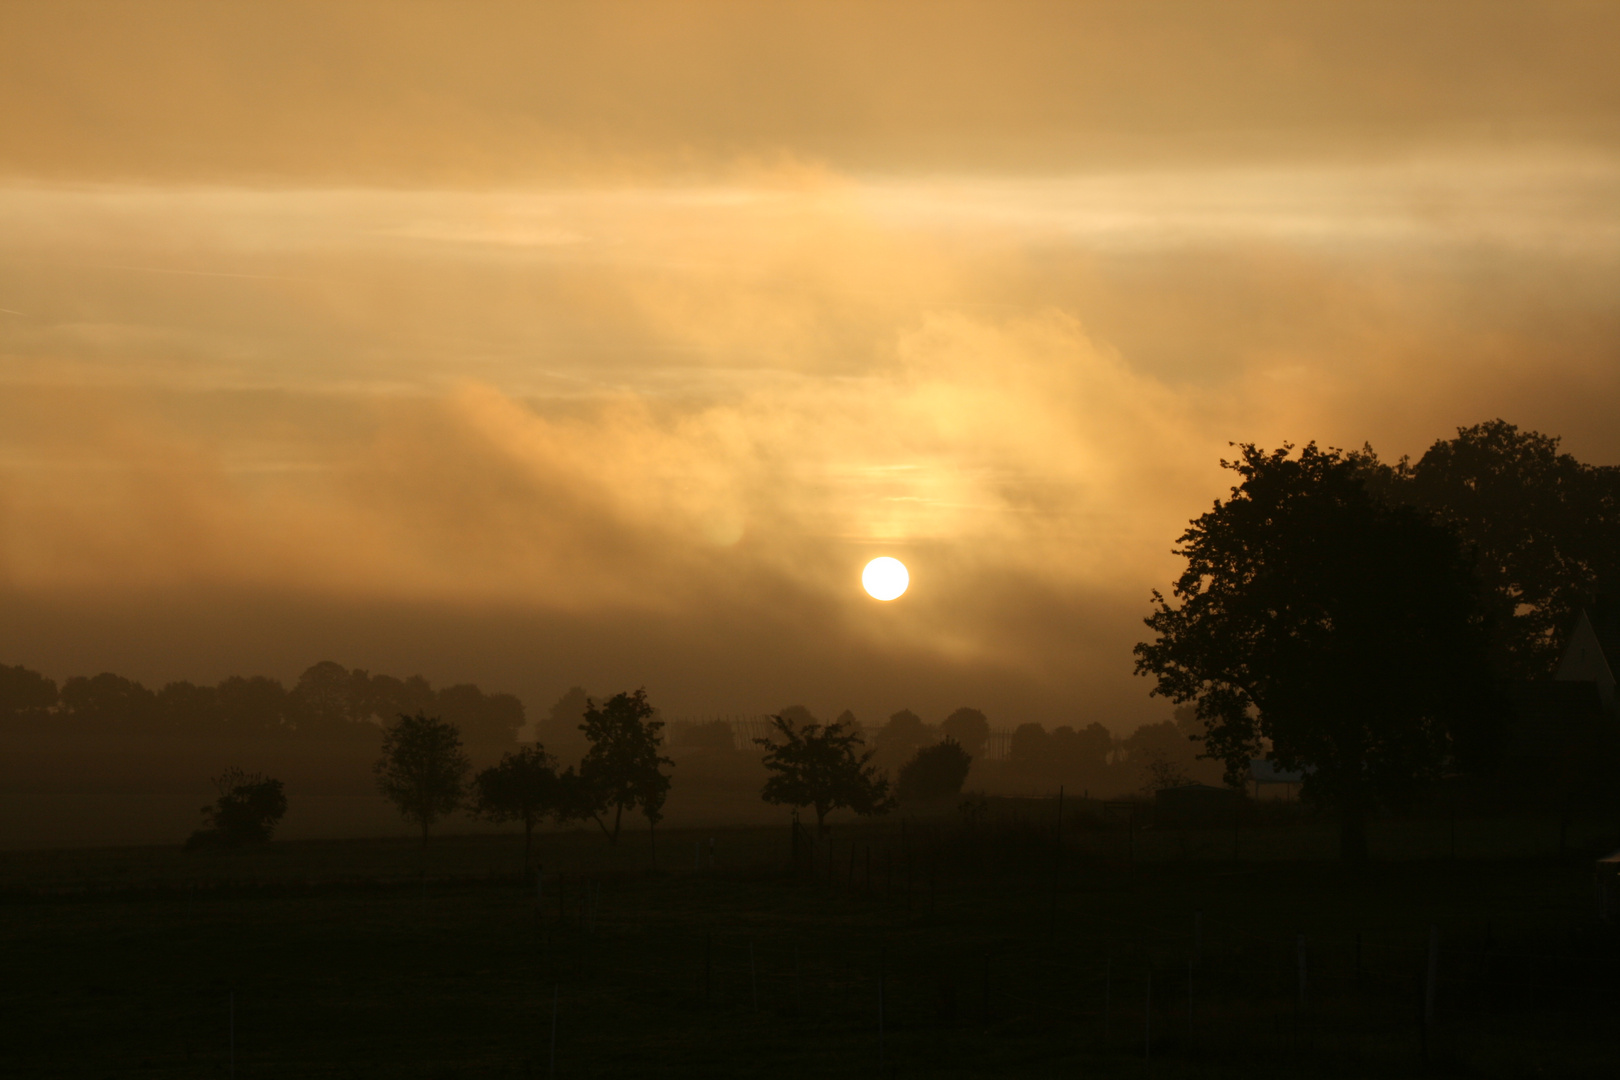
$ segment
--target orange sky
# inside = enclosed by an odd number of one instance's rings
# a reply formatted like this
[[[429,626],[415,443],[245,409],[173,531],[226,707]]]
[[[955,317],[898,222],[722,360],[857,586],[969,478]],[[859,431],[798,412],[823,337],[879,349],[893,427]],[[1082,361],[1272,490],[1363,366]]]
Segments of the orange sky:
[[[1174,535],[1226,487],[1216,463],[1231,440],[1370,443],[1392,458],[1494,415],[1557,435],[1586,461],[1620,461],[1613,403],[1620,398],[1620,78],[1611,62],[1620,9],[1604,4],[1487,4],[1448,4],[10,5],[0,9],[0,621],[0,659],[62,676],[111,669],[152,681],[258,672],[290,677],[316,659],[515,691],[541,709],[574,682],[603,694],[642,683],[669,714],[853,707],[863,718],[978,704],[998,723],[1155,720],[1166,710],[1129,671],[1149,590],[1170,580]],[[908,561],[913,592],[885,607],[859,592],[859,566],[876,553]]]

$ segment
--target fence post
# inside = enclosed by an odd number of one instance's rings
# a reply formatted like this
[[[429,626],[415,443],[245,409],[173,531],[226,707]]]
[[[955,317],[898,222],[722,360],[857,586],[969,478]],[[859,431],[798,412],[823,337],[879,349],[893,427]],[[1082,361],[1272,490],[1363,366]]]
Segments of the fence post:
[[[549,1055],[549,1074],[553,1079],[556,1074],[556,1051],[557,1029],[559,986],[554,983],[554,997],[551,1024]]]
[[[1187,985],[1188,1002],[1187,1007],[1187,1036],[1189,1049],[1191,1048],[1193,1037],[1194,1013],[1194,969],[1195,965],[1193,959],[1189,958],[1188,964]]]
[[[1298,999],[1297,1005],[1300,1015],[1305,1012],[1307,1001],[1307,976],[1306,943],[1306,936],[1302,933],[1297,936],[1297,947]]]
[[[1432,923],[1430,932],[1427,963],[1424,1008],[1425,1050],[1428,1042],[1427,1033],[1433,1030],[1438,976],[1439,942],[1438,926]]]
[[[1104,1027],[1103,1031],[1105,1048],[1110,1040],[1111,1034],[1111,955],[1105,959],[1105,989],[1104,1012]]]
[[[1060,784],[1057,802],[1057,823],[1053,853],[1053,872],[1051,905],[1049,917],[1049,938],[1055,938],[1061,875],[1062,841],[1062,819],[1064,799],[1064,786]]]
[[[1147,974],[1144,1019],[1145,1047],[1145,1060],[1151,1060],[1151,1050],[1152,1044],[1151,1031],[1152,969],[1150,965]]]
[[[885,1064],[885,1019],[884,1010],[885,1000],[886,949],[880,949],[880,964],[878,986],[878,1036],[880,1076],[884,1074]]]

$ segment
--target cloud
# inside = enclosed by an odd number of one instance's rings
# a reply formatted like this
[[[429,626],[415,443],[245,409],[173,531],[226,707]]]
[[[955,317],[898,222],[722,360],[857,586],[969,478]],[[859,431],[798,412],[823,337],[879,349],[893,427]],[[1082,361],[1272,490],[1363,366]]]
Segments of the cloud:
[[[1054,715],[1085,701],[1149,708],[1128,664],[1146,594],[1174,573],[1173,538],[1227,485],[1216,463],[1230,440],[1372,443],[1393,457],[1493,414],[1561,435],[1589,461],[1620,456],[1603,404],[1615,395],[1616,267],[1612,162],[1550,153],[1415,162],[1087,173],[1056,177],[864,176],[762,164],[747,183],[483,191],[19,185],[0,190],[0,305],[29,314],[0,321],[0,591],[36,611],[184,610],[223,612],[286,599],[350,629],[334,649],[390,639],[398,611],[454,613],[510,671],[528,671],[503,635],[515,624],[553,650],[557,691],[589,669],[660,674],[692,708],[772,707],[793,696],[880,701],[886,672],[905,672],[918,702],[990,686],[1005,706]],[[882,609],[858,592],[858,568],[874,554],[898,554],[913,567],[914,592]],[[176,628],[174,650],[199,646]]]

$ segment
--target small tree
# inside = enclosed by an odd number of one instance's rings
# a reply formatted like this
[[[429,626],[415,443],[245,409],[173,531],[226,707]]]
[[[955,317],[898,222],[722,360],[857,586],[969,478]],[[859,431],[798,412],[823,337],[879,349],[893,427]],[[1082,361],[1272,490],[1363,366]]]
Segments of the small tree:
[[[1191,782],[1184,769],[1164,751],[1156,749],[1148,751],[1140,767],[1143,783],[1142,790],[1148,794],[1153,794],[1161,790],[1183,786]]]
[[[568,809],[562,798],[561,782],[556,770],[556,760],[537,743],[504,754],[499,764],[486,769],[477,775],[474,782],[474,811],[480,816],[496,822],[521,821],[525,828],[524,866],[531,866],[532,834],[535,826],[546,817],[561,819]]]
[[[608,805],[606,793],[596,784],[570,766],[557,776],[557,818],[558,822],[595,820],[601,825],[601,816],[606,810]]]
[[[647,702],[644,688],[630,693],[620,693],[600,704],[588,699],[584,722],[580,727],[591,744],[578,770],[581,781],[597,792],[600,808],[592,815],[613,844],[617,843],[623,812],[627,809],[640,809],[648,819],[650,831],[655,829],[671,781],[661,768],[674,763],[661,755],[663,722],[654,718],[654,710]],[[614,810],[614,827],[609,831],[600,816],[608,807]]]
[[[287,804],[282,782],[259,773],[248,773],[239,768],[232,768],[212,780],[220,796],[213,803],[201,810],[210,827],[193,834],[186,847],[191,848],[217,843],[229,846],[240,846],[268,842],[274,829],[286,812]]]
[[[455,725],[419,713],[413,716],[401,714],[398,721],[386,729],[382,747],[382,757],[374,766],[379,790],[398,807],[403,816],[419,825],[425,849],[431,826],[457,809],[463,801],[466,776],[472,765],[463,750],[459,733]]]
[[[762,791],[762,798],[770,804],[815,808],[819,835],[826,834],[825,817],[830,810],[844,806],[864,816],[884,813],[894,806],[887,779],[879,776],[870,762],[875,751],[865,750],[862,735],[839,720],[826,725],[808,721],[797,727],[781,715],[771,717],[782,741],[765,738],[753,740],[765,749],[763,764],[771,773]]]
[[[972,756],[953,739],[948,738],[941,742],[919,750],[899,772],[896,787],[897,795],[902,800],[927,800],[956,796],[960,793],[971,766]]]

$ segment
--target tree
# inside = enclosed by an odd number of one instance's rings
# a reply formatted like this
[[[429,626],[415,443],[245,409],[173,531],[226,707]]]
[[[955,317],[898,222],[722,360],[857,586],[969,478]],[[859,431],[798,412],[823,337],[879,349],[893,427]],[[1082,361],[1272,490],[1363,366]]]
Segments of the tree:
[[[988,741],[990,730],[988,721],[984,713],[975,708],[963,707],[954,711],[939,724],[939,731],[942,737],[953,739],[972,757],[976,757],[982,753]]]
[[[504,753],[499,764],[485,769],[476,776],[474,783],[474,811],[480,816],[497,822],[521,821],[525,828],[524,866],[531,865],[532,835],[535,826],[545,818],[564,819],[569,809],[563,798],[562,786],[556,770],[556,760],[537,743]]]
[[[824,725],[808,720],[797,725],[779,714],[771,719],[781,739],[760,738],[753,741],[764,748],[763,763],[770,774],[761,793],[768,804],[815,808],[818,834],[826,835],[826,814],[841,806],[864,816],[884,813],[894,806],[887,780],[870,764],[874,750],[865,750],[862,735],[843,719]]]
[[[220,794],[214,803],[201,810],[210,827],[192,835],[186,846],[192,848],[214,843],[236,846],[268,842],[274,829],[286,812],[287,804],[282,782],[259,773],[249,773],[233,767],[212,781]]]
[[[1195,764],[1198,754],[1197,736],[1204,730],[1200,723],[1195,730],[1185,730],[1175,719],[1157,723],[1141,724],[1119,743],[1121,763],[1129,773],[1134,772],[1143,778],[1145,783],[1155,785],[1151,790],[1190,782],[1188,769]]]
[[[1142,790],[1146,793],[1151,794],[1164,789],[1182,786],[1189,783],[1190,779],[1179,762],[1161,749],[1155,749],[1148,752],[1139,762],[1140,773],[1143,780]]]
[[[477,685],[462,684],[439,689],[436,696],[435,710],[441,717],[456,724],[466,742],[474,746],[489,749],[510,747],[515,744],[518,732],[526,722],[525,710],[520,700],[513,695],[500,693],[486,694]]]
[[[397,806],[404,817],[420,826],[423,848],[427,845],[430,827],[460,807],[464,796],[465,780],[472,764],[461,748],[459,732],[453,724],[419,713],[414,715],[401,714],[397,722],[386,729],[382,747],[382,758],[373,766],[380,791]]]
[[[942,742],[920,749],[900,771],[897,779],[896,791],[901,800],[928,800],[954,796],[960,793],[971,766],[972,758],[962,746],[953,739],[947,738]]]
[[[654,831],[671,781],[661,768],[674,763],[661,755],[663,722],[655,718],[655,710],[648,704],[644,688],[630,693],[620,693],[600,704],[588,699],[582,729],[590,745],[579,767],[580,778],[598,792],[603,809],[614,809],[614,824],[610,833],[599,814],[593,815],[613,844],[617,843],[623,811],[639,808],[648,819],[650,831]]]
[[[1014,729],[1010,738],[1007,763],[1012,771],[1026,778],[1044,775],[1048,770],[1051,763],[1050,750],[1050,738],[1043,725],[1036,722],[1025,722]]]
[[[908,709],[903,709],[891,715],[886,724],[877,731],[874,741],[877,759],[887,768],[897,768],[912,757],[916,750],[934,742],[934,732],[917,714]]]
[[[55,681],[24,667],[0,665],[0,721],[39,721],[58,703],[58,691]]]
[[[1137,673],[1156,677],[1155,693],[1196,705],[1207,755],[1225,761],[1228,783],[1241,784],[1249,759],[1263,753],[1286,769],[1309,769],[1301,795],[1338,808],[1342,857],[1359,862],[1367,857],[1365,819],[1375,796],[1400,794],[1435,776],[1490,690],[1485,625],[1473,569],[1454,533],[1416,509],[1380,504],[1365,489],[1363,460],[1308,444],[1296,458],[1288,445],[1270,454],[1245,443],[1238,461],[1222,463],[1242,477],[1228,500],[1189,524],[1175,549],[1188,563],[1172,590],[1176,606],[1154,590],[1155,612],[1144,622],[1158,636],[1135,647]]]
[[[1587,465],[1559,449],[1559,439],[1497,420],[1457,429],[1456,439],[1436,441],[1415,464],[1404,458],[1392,466],[1381,464],[1369,449],[1362,456],[1370,489],[1387,502],[1417,506],[1453,528],[1476,555],[1476,571],[1493,609],[1493,654],[1500,674],[1520,678],[1546,677],[1558,662],[1577,608],[1620,579],[1620,467]]]
[[[91,677],[69,677],[60,689],[58,709],[63,718],[89,725],[126,728],[144,725],[152,719],[156,699],[154,694],[138,682],[110,673],[104,673]]]
[[[1057,727],[1048,735],[1047,750],[1055,772],[1063,780],[1080,785],[1101,785],[1107,780],[1108,758],[1114,747],[1114,740],[1110,731],[1100,723],[1093,722],[1080,730],[1066,725]]]
[[[591,698],[583,688],[574,686],[549,709],[546,715],[537,719],[538,739],[544,743],[563,761],[578,762],[590,748],[581,727]]]

